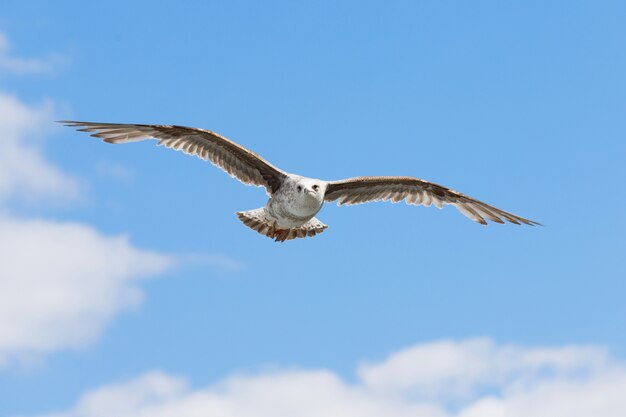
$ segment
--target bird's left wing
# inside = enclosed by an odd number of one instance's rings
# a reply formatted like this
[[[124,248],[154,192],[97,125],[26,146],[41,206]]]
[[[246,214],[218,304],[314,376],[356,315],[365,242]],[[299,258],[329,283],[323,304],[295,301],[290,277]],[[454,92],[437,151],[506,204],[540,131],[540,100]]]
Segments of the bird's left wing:
[[[350,205],[378,201],[386,201],[397,202],[405,200],[407,204],[428,206],[434,205],[441,209],[445,203],[453,205],[463,214],[474,221],[483,224],[487,224],[485,218],[498,223],[504,223],[504,220],[516,224],[539,225],[539,223],[502,210],[442,186],[416,178],[408,177],[358,177],[336,181],[328,182],[324,201],[333,201],[338,200],[339,205]]]
[[[216,133],[208,130],[181,126],[168,125],[126,124],[83,122],[75,121],[59,121],[67,126],[77,127],[79,131],[93,132],[91,136],[101,138],[106,142],[116,144],[134,142],[149,139],[157,139],[159,144],[189,154],[195,155],[204,160],[209,161],[240,181],[245,184],[265,187],[268,193],[274,193],[280,186],[286,174],[255,153]]]

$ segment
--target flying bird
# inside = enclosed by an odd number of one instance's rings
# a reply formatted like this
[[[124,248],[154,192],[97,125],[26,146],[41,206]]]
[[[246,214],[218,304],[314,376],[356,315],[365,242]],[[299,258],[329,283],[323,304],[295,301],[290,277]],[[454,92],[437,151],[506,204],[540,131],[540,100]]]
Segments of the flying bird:
[[[288,173],[274,166],[257,154],[230,140],[212,131],[196,128],[172,125],[126,124],[71,121],[59,121],[67,126],[75,127],[109,143],[117,144],[156,139],[158,145],[177,150],[209,161],[246,185],[265,187],[269,200],[264,207],[235,213],[245,225],[263,235],[280,242],[297,238],[313,237],[329,227],[315,217],[325,202],[337,201],[339,205],[351,205],[377,201],[390,201],[395,203],[404,200],[407,204],[442,207],[448,204],[455,206],[461,213],[476,222],[486,225],[488,220],[498,223],[510,222],[514,224],[539,225],[539,223],[502,210],[440,185],[417,178],[397,176],[377,176],[357,177],[334,181],[326,181]]]

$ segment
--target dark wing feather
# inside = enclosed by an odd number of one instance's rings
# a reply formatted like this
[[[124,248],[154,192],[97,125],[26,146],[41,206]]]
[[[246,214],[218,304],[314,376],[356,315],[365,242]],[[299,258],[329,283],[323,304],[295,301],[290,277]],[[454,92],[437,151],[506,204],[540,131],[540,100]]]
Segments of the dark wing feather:
[[[101,123],[70,121],[59,121],[67,126],[78,127],[78,131],[93,132],[91,136],[101,138],[106,142],[116,144],[134,142],[149,139],[157,139],[159,144],[209,161],[245,184],[265,187],[269,193],[274,193],[280,186],[286,174],[266,161],[255,153],[216,133],[208,130],[181,126],[158,125]]]
[[[333,201],[338,200],[339,205],[350,205],[378,201],[385,201],[398,202],[404,200],[407,204],[428,206],[434,205],[441,209],[446,204],[454,205],[462,214],[475,221],[482,224],[487,224],[486,219],[499,223],[506,221],[516,224],[539,225],[539,223],[502,210],[442,186],[416,178],[408,177],[358,177],[342,180],[328,182],[324,201]]]

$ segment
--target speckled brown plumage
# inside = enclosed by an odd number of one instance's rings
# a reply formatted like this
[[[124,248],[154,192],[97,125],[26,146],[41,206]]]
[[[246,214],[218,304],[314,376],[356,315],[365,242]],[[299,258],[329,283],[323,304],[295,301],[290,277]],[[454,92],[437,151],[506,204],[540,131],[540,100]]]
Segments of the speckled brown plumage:
[[[446,187],[413,177],[380,176],[376,177],[358,177],[335,181],[325,181],[287,173],[275,167],[255,153],[212,131],[189,127],[170,125],[126,124],[65,121],[65,125],[75,127],[109,143],[117,144],[156,139],[159,145],[193,155],[209,161],[245,184],[265,187],[269,199],[265,207],[237,213],[240,220],[247,226],[263,235],[280,242],[293,239],[314,236],[322,232],[328,227],[315,217],[325,202],[337,201],[339,205],[351,205],[377,201],[405,202],[411,205],[435,206],[441,208],[445,205],[453,205],[463,214],[474,221],[486,225],[488,220],[498,223],[510,222],[516,224],[539,225],[539,223],[497,208]]]
[[[442,208],[444,204],[451,204],[472,220],[482,224],[487,224],[486,219],[499,223],[506,221],[515,224],[539,225],[539,223],[502,210],[440,185],[416,178],[386,176],[388,177],[358,177],[337,181],[332,181],[328,183],[325,196],[325,201],[333,201],[338,200],[338,205],[352,205],[378,201],[390,201],[395,203],[403,200],[408,204],[429,206],[434,204],[437,208]]]
[[[106,142],[114,144],[134,142],[153,138],[158,140],[157,145],[163,146],[184,152],[209,161],[245,184],[265,187],[270,194],[277,190],[286,174],[253,152],[212,131],[196,128],[172,125],[126,124],[81,122],[73,121],[60,121],[67,126],[80,127],[79,131],[90,132],[93,137],[101,138]]]
[[[236,213],[239,219],[248,227],[263,235],[280,242],[297,238],[312,237],[324,231],[328,226],[316,220],[310,221],[299,227],[288,229],[282,229],[277,226],[275,222],[268,218],[264,209],[257,209],[249,211]]]

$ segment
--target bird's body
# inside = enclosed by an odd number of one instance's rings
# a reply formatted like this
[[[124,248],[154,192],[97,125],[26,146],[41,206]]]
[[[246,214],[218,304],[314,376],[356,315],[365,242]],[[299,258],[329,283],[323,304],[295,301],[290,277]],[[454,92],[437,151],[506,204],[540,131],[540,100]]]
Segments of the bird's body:
[[[328,227],[314,217],[326,201],[338,201],[339,205],[358,204],[375,201],[387,201],[396,202],[404,200],[407,204],[442,207],[446,204],[454,205],[460,212],[478,223],[487,224],[485,218],[498,223],[508,222],[518,224],[537,225],[538,223],[499,209],[445,187],[413,177],[358,177],[336,181],[325,181],[287,173],[275,167],[256,154],[216,133],[206,130],[180,126],[102,123],[63,121],[68,126],[79,127],[81,131],[93,132],[92,136],[101,138],[110,143],[127,143],[153,138],[158,140],[158,144],[208,160],[245,184],[265,187],[269,198],[265,207],[237,213],[240,220],[248,227],[277,241],[282,241],[319,234]]]
[[[274,193],[270,197],[265,207],[245,212],[237,212],[238,216],[246,225],[263,234],[278,241],[282,241],[298,237],[313,236],[321,232],[328,227],[314,217],[323,207],[326,181],[287,174],[282,186]]]
[[[268,214],[277,221],[278,226],[282,228],[291,228],[300,227],[311,219],[319,212],[323,205],[324,199],[324,194],[326,183],[323,181],[289,174],[279,190],[271,196],[265,208]]]

